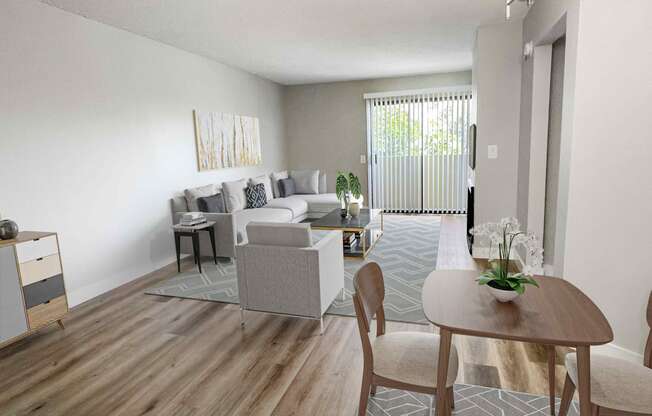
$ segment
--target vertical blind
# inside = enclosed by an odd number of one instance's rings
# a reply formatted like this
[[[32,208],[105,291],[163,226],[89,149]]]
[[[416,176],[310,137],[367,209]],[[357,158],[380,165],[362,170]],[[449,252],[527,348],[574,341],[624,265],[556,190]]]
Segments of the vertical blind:
[[[468,156],[468,133],[470,113],[471,91],[469,86],[444,89],[374,94],[365,94],[367,114],[367,134],[368,138],[370,203],[372,207],[384,209],[391,212],[438,213],[466,213],[467,198]]]

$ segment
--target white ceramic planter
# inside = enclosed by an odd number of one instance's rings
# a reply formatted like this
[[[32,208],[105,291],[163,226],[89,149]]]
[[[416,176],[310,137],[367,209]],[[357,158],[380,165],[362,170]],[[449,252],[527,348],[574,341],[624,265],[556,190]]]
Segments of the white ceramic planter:
[[[351,202],[349,205],[349,212],[351,216],[356,217],[359,215],[360,211],[360,203],[356,202]]]
[[[519,293],[515,291],[497,289],[487,285],[487,288],[492,295],[497,301],[505,303],[511,301],[515,299],[519,296]]]

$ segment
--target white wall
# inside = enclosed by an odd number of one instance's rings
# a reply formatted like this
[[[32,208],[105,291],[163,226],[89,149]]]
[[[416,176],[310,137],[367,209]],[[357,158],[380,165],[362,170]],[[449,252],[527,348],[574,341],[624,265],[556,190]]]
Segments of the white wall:
[[[30,0],[5,0],[0,5],[0,213],[18,222],[22,229],[55,231],[59,233],[70,303],[74,305],[169,263],[174,259],[169,198],[184,188],[286,168],[281,86],[241,71]],[[192,109],[230,112],[260,117],[264,166],[201,173],[197,172],[192,115]]]
[[[516,206],[518,163],[518,146],[521,76],[521,53],[522,23],[519,19],[508,23],[480,27],[477,32],[474,53],[474,63],[473,82],[477,103],[477,137],[475,181],[475,224],[498,220],[503,217],[516,216]],[[488,159],[488,145],[498,145],[498,159]]]
[[[360,163],[360,155],[367,155],[366,110],[363,94],[370,93],[459,85],[469,85],[471,81],[471,71],[405,77],[291,86],[286,88],[284,104],[290,165],[291,168],[318,168],[327,172],[330,191],[334,191],[336,173],[340,170],[350,170],[360,177],[366,196],[367,180],[367,166]]]
[[[649,257],[652,252],[652,223],[649,219],[652,208],[652,187],[649,182],[652,156],[652,120],[650,113],[652,50],[650,46],[652,3],[648,0],[629,0],[623,3],[606,0],[582,1],[580,9],[573,137],[571,152],[564,273],[566,277],[585,291],[605,313],[615,331],[615,344],[635,352],[642,352],[648,331],[645,319],[645,308],[652,285]]]
[[[649,99],[652,95],[649,69],[652,64],[652,50],[649,45],[650,30],[649,17],[652,13],[652,3],[648,0],[629,0],[625,3],[607,0],[553,0],[535,3],[524,22],[524,42],[533,41],[537,44],[549,42],[565,31],[566,41],[560,151],[559,182],[555,247],[555,270],[588,294],[604,312],[615,333],[615,350],[640,362],[648,329],[645,320],[645,310],[652,283],[647,259],[652,249],[652,224],[648,219],[652,206],[652,188],[649,184],[649,162],[652,158],[652,120],[649,116]]]

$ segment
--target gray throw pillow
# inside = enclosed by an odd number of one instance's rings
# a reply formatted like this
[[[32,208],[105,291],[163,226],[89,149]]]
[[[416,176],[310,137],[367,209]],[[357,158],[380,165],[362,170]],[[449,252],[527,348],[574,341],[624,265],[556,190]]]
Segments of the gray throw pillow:
[[[225,207],[227,212],[231,213],[242,210],[246,208],[246,202],[245,189],[247,186],[245,178],[237,181],[225,182],[222,185],[222,190],[224,195]]]
[[[278,172],[275,172],[271,174],[271,178],[273,194],[274,197],[280,197],[280,193],[278,183],[279,180],[283,179],[288,178],[288,172],[286,171],[282,171]]]
[[[288,197],[295,194],[295,181],[291,178],[285,178],[287,179],[283,179],[279,180],[279,188],[280,196],[283,197]]]
[[[196,202],[197,198],[215,195],[219,190],[218,186],[214,184],[210,184],[203,186],[184,190],[184,193],[188,207],[188,212],[196,212],[199,210]]]
[[[209,213],[224,213],[225,211],[224,200],[222,194],[218,192],[218,194],[211,196],[207,197],[203,197],[197,198],[197,204],[199,211]]]
[[[295,185],[295,192],[298,194],[319,194],[319,170],[294,170],[289,174],[290,178],[294,179]]]
[[[264,184],[260,183],[261,184],[252,184],[245,189],[245,193],[247,201],[247,209],[260,208],[266,205],[267,203],[265,188]]]

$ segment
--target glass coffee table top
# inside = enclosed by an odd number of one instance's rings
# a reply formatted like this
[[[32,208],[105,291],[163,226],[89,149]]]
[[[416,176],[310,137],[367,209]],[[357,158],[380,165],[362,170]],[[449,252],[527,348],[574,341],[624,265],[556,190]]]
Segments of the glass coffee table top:
[[[367,227],[382,213],[382,209],[373,209],[363,208],[357,217],[349,216],[343,219],[340,214],[340,209],[336,209],[317,220],[312,222],[311,224],[313,228],[347,229],[354,229],[359,230]]]

